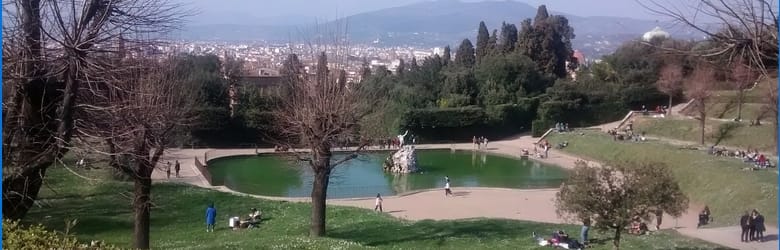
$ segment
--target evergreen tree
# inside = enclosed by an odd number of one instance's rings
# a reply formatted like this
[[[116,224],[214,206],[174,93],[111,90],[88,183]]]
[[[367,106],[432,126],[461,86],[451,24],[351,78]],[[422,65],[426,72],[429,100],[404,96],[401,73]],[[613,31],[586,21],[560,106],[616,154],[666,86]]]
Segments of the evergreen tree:
[[[537,10],[537,13],[535,17],[534,22],[535,24],[545,22],[549,17],[549,15],[545,5],[540,5]]]
[[[405,69],[406,68],[405,63],[403,59],[399,59],[399,64],[396,70],[396,74],[403,77]]]
[[[501,35],[499,45],[500,43],[501,52],[506,54],[512,52],[515,48],[518,37],[518,30],[514,24],[509,24],[503,23],[502,26]]]
[[[330,85],[328,83],[330,76],[330,72],[328,68],[327,56],[325,52],[321,52],[321,53],[318,57],[318,61],[316,67],[316,73],[315,77],[316,81],[316,87],[321,91],[325,91],[325,88]]]
[[[417,62],[416,57],[412,57],[412,59],[410,65],[410,71],[413,72],[417,72],[419,70],[419,66]]]
[[[479,62],[487,55],[489,54],[488,51],[488,47],[489,33],[485,24],[482,20],[479,25],[476,48],[476,61]]]
[[[470,68],[475,65],[475,53],[474,48],[472,44],[469,39],[464,39],[460,45],[457,52],[455,60],[456,65],[465,67]]]
[[[498,30],[496,29],[494,29],[490,37],[489,37],[486,50],[487,50],[489,56],[490,55],[497,54],[498,44],[498,38],[497,34]]]
[[[347,83],[346,72],[344,69],[340,69],[342,70],[339,70],[338,78],[338,84],[341,86],[346,86]]]
[[[364,56],[362,64],[360,73],[361,77],[361,81],[364,81],[370,77],[372,73],[371,72],[370,65],[367,59]]]
[[[447,47],[446,45],[443,51],[443,54],[441,58],[444,66],[448,65],[451,61],[451,50],[449,44]]]
[[[545,73],[554,75],[559,78],[563,78],[567,76],[566,61],[570,61],[573,55],[573,51],[571,47],[571,41],[574,37],[573,28],[569,27],[568,19],[560,15],[552,16],[549,15],[545,6],[541,5],[533,22],[529,19],[524,20],[521,24],[521,30],[518,36],[518,44],[517,46],[521,53],[529,57],[536,62],[539,69]]]

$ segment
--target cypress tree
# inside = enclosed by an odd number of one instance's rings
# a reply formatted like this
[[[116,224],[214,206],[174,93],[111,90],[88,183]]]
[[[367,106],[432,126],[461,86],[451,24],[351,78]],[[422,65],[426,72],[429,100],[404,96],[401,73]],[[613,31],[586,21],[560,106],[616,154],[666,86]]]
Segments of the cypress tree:
[[[476,47],[476,61],[479,62],[487,55],[489,54],[488,51],[488,47],[489,33],[484,21],[481,21],[479,25]]]
[[[475,51],[473,46],[469,39],[464,39],[460,45],[456,54],[455,63],[460,66],[463,66],[468,68],[473,67],[476,61],[475,56]]]
[[[406,69],[404,60],[403,59],[399,59],[399,64],[396,70],[397,75],[402,76],[403,76],[404,73]]]
[[[441,58],[443,63],[441,64],[445,65],[448,65],[451,61],[451,51],[450,46],[445,46],[442,57]]]
[[[360,73],[361,77],[361,81],[365,81],[367,79],[371,76],[371,72],[370,65],[366,58],[364,56],[363,60]]]
[[[509,53],[513,51],[516,45],[518,37],[518,32],[516,26],[513,24],[509,24],[503,23],[501,32],[500,43],[501,53]]]
[[[488,55],[497,54],[498,44],[498,36],[497,34],[498,30],[496,29],[495,28],[492,32],[491,36],[489,37],[487,47],[487,51]]]

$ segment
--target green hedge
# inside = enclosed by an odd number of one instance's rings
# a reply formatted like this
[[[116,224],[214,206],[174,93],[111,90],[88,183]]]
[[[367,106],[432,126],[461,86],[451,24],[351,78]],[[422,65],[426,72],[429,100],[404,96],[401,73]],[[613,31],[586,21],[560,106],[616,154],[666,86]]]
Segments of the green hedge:
[[[414,109],[406,112],[401,118],[401,128],[409,129],[420,128],[458,128],[485,124],[488,118],[484,110],[478,107],[470,106],[471,107],[453,108]]]
[[[551,122],[547,120],[541,120],[537,119],[532,122],[531,129],[532,133],[532,137],[540,137],[548,130],[552,127],[552,122]]]

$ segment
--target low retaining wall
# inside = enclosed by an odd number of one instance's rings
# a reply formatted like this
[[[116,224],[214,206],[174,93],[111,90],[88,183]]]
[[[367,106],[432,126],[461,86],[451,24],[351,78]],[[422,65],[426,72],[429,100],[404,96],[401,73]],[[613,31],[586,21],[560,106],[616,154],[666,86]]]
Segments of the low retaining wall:
[[[194,160],[196,168],[200,171],[201,175],[205,178],[209,185],[213,186],[212,178],[209,171],[208,172],[207,166],[201,163],[197,157],[196,156]]]

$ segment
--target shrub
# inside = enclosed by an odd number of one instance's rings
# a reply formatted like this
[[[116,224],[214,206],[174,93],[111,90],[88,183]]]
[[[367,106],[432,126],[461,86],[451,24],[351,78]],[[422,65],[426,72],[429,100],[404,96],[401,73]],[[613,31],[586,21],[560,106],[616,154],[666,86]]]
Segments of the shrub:
[[[120,249],[112,246],[97,244],[81,244],[73,237],[46,230],[42,225],[26,226],[20,225],[18,221],[4,220],[3,221],[3,248],[7,249],[28,250],[70,249]]]
[[[551,122],[547,120],[537,119],[532,122],[531,129],[532,133],[532,137],[541,137],[546,131],[552,127],[552,126]]]

